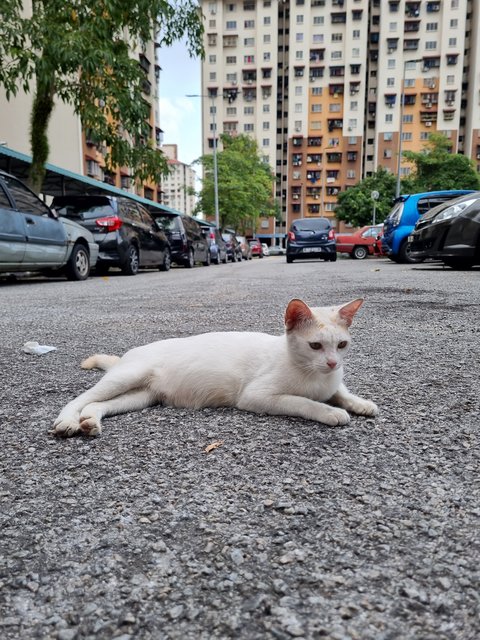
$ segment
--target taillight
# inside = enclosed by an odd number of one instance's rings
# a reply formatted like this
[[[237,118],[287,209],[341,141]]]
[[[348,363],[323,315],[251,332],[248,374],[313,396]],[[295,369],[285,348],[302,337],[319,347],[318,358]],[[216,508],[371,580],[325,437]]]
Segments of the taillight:
[[[335,233],[333,229],[330,229],[329,233],[328,234],[328,240],[334,240],[335,238]]]
[[[293,241],[297,238],[295,238],[295,233],[293,231],[289,231],[288,234],[288,239],[292,241]]]
[[[119,230],[123,223],[122,220],[117,216],[108,216],[106,217],[100,218],[95,221],[96,225],[109,232]]]
[[[211,240],[215,240],[215,234],[212,232],[211,231],[209,236]]]

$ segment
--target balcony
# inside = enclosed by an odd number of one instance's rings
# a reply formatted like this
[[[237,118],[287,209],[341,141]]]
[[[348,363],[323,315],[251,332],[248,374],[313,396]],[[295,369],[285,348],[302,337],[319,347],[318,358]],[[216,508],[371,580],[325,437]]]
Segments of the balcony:
[[[342,153],[335,152],[335,153],[326,153],[327,163],[331,164],[332,163],[341,163],[342,159]]]
[[[408,21],[405,21],[404,26],[404,31],[405,33],[418,32],[420,29],[420,20],[412,20]]]
[[[310,50],[309,59],[310,63],[316,63],[320,62],[324,60],[324,53],[325,49],[323,48],[321,49],[312,49]]]
[[[330,76],[331,77],[343,77],[345,74],[345,67],[343,66],[332,66],[329,68]]]
[[[322,137],[309,137],[307,142],[307,146],[321,146],[322,144]]]
[[[418,50],[419,43],[419,39],[405,39],[403,45],[403,50],[406,51],[414,51]]]

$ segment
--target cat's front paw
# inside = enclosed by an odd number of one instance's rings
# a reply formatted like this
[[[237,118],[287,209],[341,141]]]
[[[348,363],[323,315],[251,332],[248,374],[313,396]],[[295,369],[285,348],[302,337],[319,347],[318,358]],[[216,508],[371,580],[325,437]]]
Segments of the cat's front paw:
[[[377,405],[371,401],[363,399],[357,399],[352,405],[350,409],[352,412],[358,415],[369,416],[375,416],[379,414],[379,409]]]
[[[67,416],[63,417],[60,415],[55,421],[53,427],[53,431],[54,435],[62,436],[66,437],[70,437],[76,434],[80,431],[80,425],[78,417],[73,416]]]
[[[350,416],[348,412],[341,408],[331,407],[322,417],[321,422],[330,426],[342,426],[348,424],[350,420]]]

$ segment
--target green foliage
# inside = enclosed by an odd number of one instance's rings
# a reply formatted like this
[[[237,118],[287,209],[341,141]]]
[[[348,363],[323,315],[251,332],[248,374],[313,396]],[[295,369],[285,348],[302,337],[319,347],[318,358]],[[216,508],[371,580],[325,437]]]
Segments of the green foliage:
[[[32,0],[32,16],[24,16],[22,0],[2,0],[0,11],[0,83],[4,88],[8,99],[14,97],[20,88],[27,92],[35,90],[34,102],[39,102],[43,116],[49,109],[46,101],[49,95],[51,113],[56,100],[70,104],[81,119],[83,126],[110,149],[107,162],[110,167],[126,165],[133,169],[135,177],[157,181],[168,169],[162,154],[151,145],[148,123],[149,107],[142,97],[142,87],[145,77],[137,59],[131,56],[133,49],[154,38],[163,47],[186,36],[189,55],[202,55],[202,23],[196,0],[81,0]],[[41,175],[48,156],[48,143],[32,140],[33,172]],[[38,109],[32,111],[31,132],[39,140],[47,134],[48,118],[37,117]],[[38,190],[38,175],[35,181]]]
[[[342,220],[357,227],[372,224],[373,216],[374,201],[371,196],[372,191],[378,191],[379,197],[376,203],[376,223],[381,223],[388,214],[392,207],[392,203],[395,196],[396,181],[396,177],[380,166],[375,174],[366,178],[354,186],[339,194],[337,207],[335,213],[337,219]]]
[[[405,159],[414,164],[415,169],[412,175],[402,181],[402,191],[406,193],[416,193],[425,191],[459,189],[480,189],[480,177],[476,170],[472,160],[463,155],[451,153],[452,142],[442,134],[434,133],[430,137],[428,142],[422,151],[418,152],[407,151],[402,154]]]
[[[233,137],[223,134],[221,138],[223,145],[223,151],[217,151],[219,213],[221,228],[232,227],[241,231],[251,228],[256,229],[259,216],[275,215],[276,211],[273,200],[273,191],[274,177],[269,166],[262,161],[259,155],[256,141],[245,135],[240,135]],[[204,167],[204,178],[197,209],[212,217],[215,215],[214,196],[214,177],[213,154],[200,157],[199,161]]]

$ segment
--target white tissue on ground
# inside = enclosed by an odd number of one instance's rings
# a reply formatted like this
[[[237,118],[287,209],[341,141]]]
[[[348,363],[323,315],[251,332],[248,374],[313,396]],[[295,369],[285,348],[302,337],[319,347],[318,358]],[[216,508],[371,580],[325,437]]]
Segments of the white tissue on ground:
[[[43,355],[49,352],[57,350],[57,348],[53,346],[41,345],[37,342],[31,341],[27,341],[23,346],[23,351],[26,353],[36,355]]]

